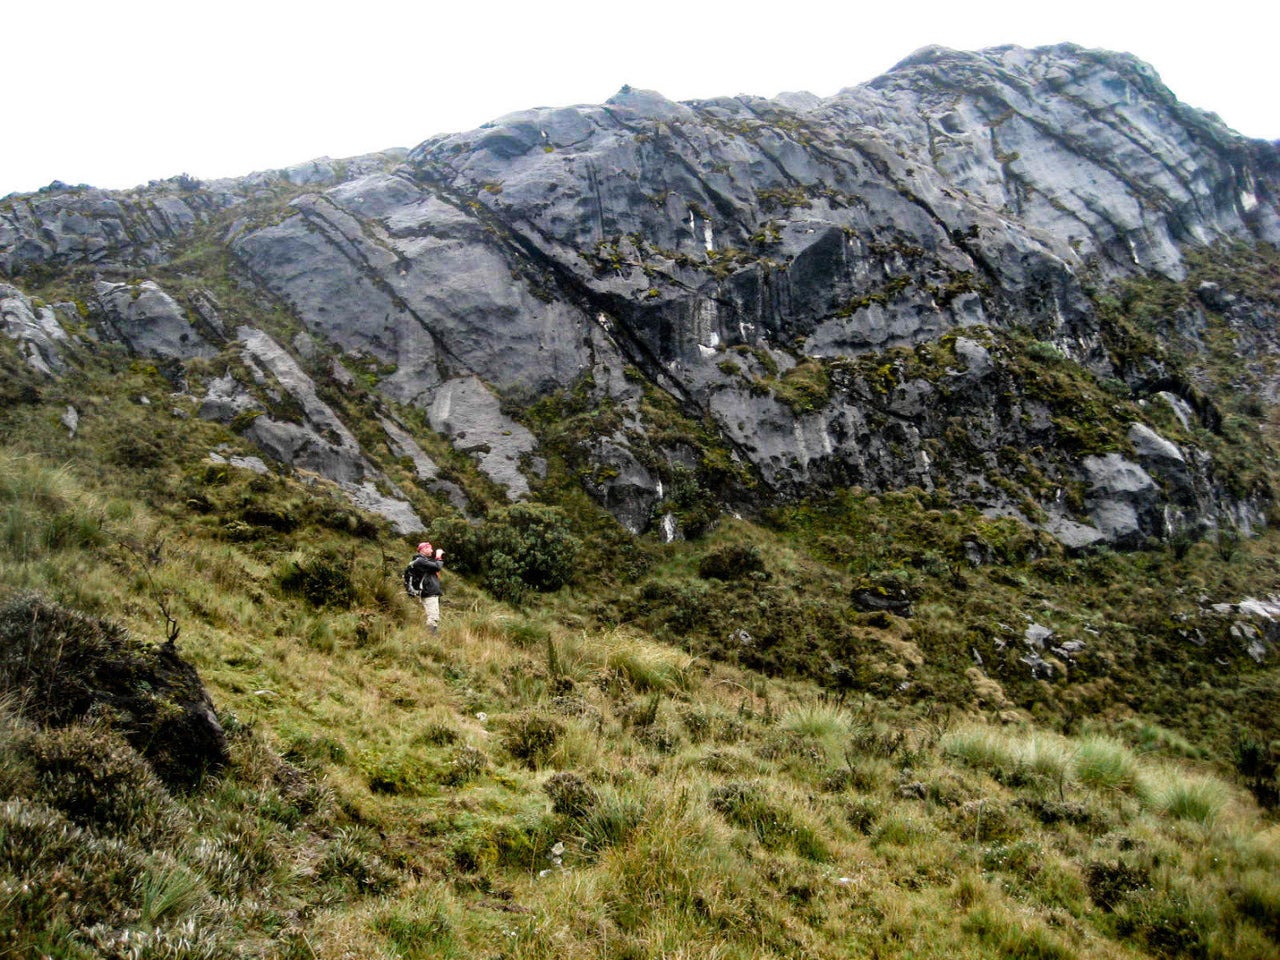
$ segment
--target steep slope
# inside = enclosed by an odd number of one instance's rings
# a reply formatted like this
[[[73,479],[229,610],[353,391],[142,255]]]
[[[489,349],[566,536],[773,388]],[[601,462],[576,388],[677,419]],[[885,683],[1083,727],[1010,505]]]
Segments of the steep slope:
[[[135,353],[181,362],[231,348],[305,414],[283,419],[233,372],[206,384],[205,416],[259,415],[245,434],[276,460],[332,478],[409,529],[415,524],[411,493],[398,489],[313,401],[314,387],[263,359],[260,316],[226,319],[181,262],[193,239],[213,247],[252,315],[284,307],[270,353],[300,353],[314,376],[334,373],[320,358],[331,351],[363,366],[387,402],[418,410],[509,497],[523,497],[546,469],[537,423],[510,418],[532,398],[581,386],[608,417],[572,442],[595,496],[632,530],[678,530],[689,509],[670,494],[682,482],[701,498],[746,508],[840,486],[942,489],[990,511],[1018,512],[1076,547],[1098,542],[1135,544],[1230,518],[1249,529],[1263,518],[1268,490],[1227,491],[1204,444],[1174,444],[1138,405],[1158,393],[1211,428],[1214,414],[1176,371],[1157,377],[1117,349],[1118,334],[1095,298],[1108,282],[1148,274],[1183,279],[1185,246],[1280,239],[1275,146],[1248,142],[1176,100],[1148,67],[1129,57],[1065,46],[963,53],[929,47],[874,82],[827,99],[721,99],[683,104],[627,88],[602,106],[531,110],[416,146],[398,166],[387,156],[291,174],[294,183],[330,173],[327,191],[291,190],[288,175],[202,185],[174,181],[126,198],[89,191],[9,199],[0,222],[0,263],[16,278],[146,272],[186,296],[152,310],[136,295],[122,324],[121,287],[97,287],[87,310]],[[1031,347],[1065,357],[1079,375],[1042,388],[1020,362]],[[645,405],[655,388],[708,433],[662,429]],[[1025,451],[1042,483],[1010,489],[1007,450]],[[207,329],[168,338],[153,331],[182,324],[184,315]],[[1109,400],[1098,384],[1124,384]]]
[[[200,185],[184,178],[118,194],[63,186],[0,201],[0,950],[63,957],[658,957],[1190,957],[1271,960],[1280,942],[1280,668],[1280,535],[1275,528],[1280,256],[1275,247],[1276,147],[1246,142],[1181,104],[1130,57],[1066,48],[918,53],[879,81],[832,97],[674,103],[631,89],[602,106],[532,111],[407,151]],[[423,527],[449,551],[444,624],[429,638],[397,578]],[[132,662],[172,662],[169,638],[206,684],[217,716]],[[52,667],[84,648],[102,654],[110,681]],[[191,707],[213,725],[205,760],[183,752]],[[98,696],[60,703],[66,689],[88,685]]]

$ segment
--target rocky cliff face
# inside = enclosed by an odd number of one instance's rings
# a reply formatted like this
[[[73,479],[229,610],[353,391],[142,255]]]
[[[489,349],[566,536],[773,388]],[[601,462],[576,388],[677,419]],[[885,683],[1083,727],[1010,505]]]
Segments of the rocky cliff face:
[[[1065,46],[963,53],[928,47],[873,82],[829,97],[731,98],[682,103],[626,87],[604,105],[522,111],[466,133],[430,139],[411,151],[203,185],[179,179],[127,194],[58,189],[0,202],[0,266],[8,276],[4,328],[49,376],[70,346],[58,309],[31,305],[23,279],[97,279],[83,306],[97,335],[173,364],[233,353],[242,361],[201,385],[204,415],[228,422],[254,415],[243,435],[277,461],[327,476],[407,531],[421,526],[413,492],[397,488],[314,388],[313,377],[349,378],[352,364],[369,373],[387,407],[373,412],[395,456],[413,460],[419,489],[462,508],[466,498],[419,446],[402,413],[414,410],[509,498],[526,497],[545,471],[546,424],[529,415],[534,398],[575,392],[596,417],[571,440],[588,490],[633,531],[688,526],[691,499],[750,505],[842,486],[944,488],[991,511],[1020,513],[1071,544],[1134,543],[1203,522],[1258,523],[1268,491],[1230,489],[1193,433],[1213,420],[1212,405],[1153,358],[1128,355],[1110,337],[1096,292],[1126,276],[1184,277],[1186,250],[1231,240],[1280,244],[1280,149],[1237,137],[1214,118],[1180,104],[1147,66],[1129,57]],[[183,265],[197,243],[213,249],[252,311],[289,317],[279,330],[242,308],[235,320]],[[1238,323],[1271,345],[1275,316],[1237,302]],[[1136,401],[1176,411],[1186,430],[1170,439]],[[1097,384],[1122,385],[1130,406],[1109,404]],[[302,412],[281,419],[271,396]],[[675,408],[684,428],[654,412]]]

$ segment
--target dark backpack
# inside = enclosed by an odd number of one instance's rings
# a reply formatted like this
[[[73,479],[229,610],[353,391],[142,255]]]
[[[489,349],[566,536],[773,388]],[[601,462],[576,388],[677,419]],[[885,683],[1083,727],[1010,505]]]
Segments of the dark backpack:
[[[405,568],[403,579],[406,591],[410,597],[420,597],[422,594],[424,581],[427,574],[425,567],[412,562]]]

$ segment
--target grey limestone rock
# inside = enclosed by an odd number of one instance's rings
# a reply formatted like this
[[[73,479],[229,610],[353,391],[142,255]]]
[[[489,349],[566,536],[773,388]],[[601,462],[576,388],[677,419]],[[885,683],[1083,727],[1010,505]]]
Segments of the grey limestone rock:
[[[1238,643],[1247,655],[1257,663],[1263,663],[1273,654],[1280,641],[1280,598],[1272,596],[1262,599],[1248,598],[1237,603],[1214,604],[1210,609],[1211,615],[1226,620],[1229,624],[1229,636]]]
[[[424,525],[404,496],[369,462],[353,433],[319,396],[311,379],[286,350],[266,333],[245,325],[236,330],[244,359],[257,376],[257,388],[287,394],[302,412],[302,423],[273,419],[249,386],[229,375],[212,381],[199,411],[202,417],[228,423],[247,414],[253,414],[242,433],[271,459],[301,471],[313,473],[338,485],[356,505],[388,519],[399,533],[408,533],[423,529]]]
[[[131,353],[152,358],[185,361],[193,358],[212,355],[217,350],[193,325],[180,305],[153,281],[145,280],[135,283],[112,283],[101,280],[95,287],[104,325],[113,338],[125,344]]]
[[[1159,530],[1158,522],[1151,520],[1152,513],[1158,514],[1158,487],[1150,475],[1140,466],[1116,453],[1085,457],[1082,464],[1089,483],[1086,498],[1093,526],[1102,532],[1109,542],[1134,545],[1153,530]]]
[[[52,377],[63,370],[65,364],[62,353],[70,338],[59,322],[54,308],[47,306],[36,307],[30,299],[14,286],[0,283],[0,327],[8,338],[17,341],[20,354],[30,368],[47,377]]]
[[[537,441],[529,431],[502,412],[499,399],[475,376],[445,382],[436,392],[428,411],[432,428],[450,437],[455,447],[475,457],[481,470],[506,491],[510,499],[521,499],[529,494],[530,488],[522,469],[526,463],[536,470],[539,461],[533,454]]]
[[[1231,502],[1207,480],[1213,465],[1142,427],[1130,433],[1136,463],[1114,454],[1082,458],[1060,444],[1050,403],[1020,388],[986,331],[1029,330],[1098,377],[1115,376],[1088,291],[1099,281],[1154,272],[1181,278],[1183,248],[1236,239],[1280,242],[1276,147],[1238,137],[1214,117],[1180,104],[1150,67],[1131,57],[1066,44],[1032,50],[1010,46],[969,53],[929,46],[875,80],[824,99],[805,94],[673,102],[655,92],[625,87],[604,104],[522,110],[470,131],[434,137],[413,148],[344,161],[321,160],[238,179],[196,185],[181,179],[126,193],[58,188],[0,207],[0,266],[14,273],[35,264],[161,262],[197,226],[223,210],[238,280],[288,307],[305,331],[297,349],[309,358],[332,348],[379,371],[377,389],[390,401],[417,406],[513,498],[527,495],[537,444],[501,407],[591,381],[593,401],[613,407],[627,423],[622,435],[587,440],[592,493],[631,529],[671,522],[655,515],[680,443],[638,457],[642,389],[664,390],[760,479],[756,498],[803,496],[831,485],[966,490],[981,509],[1009,514],[1019,507],[995,480],[1003,450],[1042,451],[1038,469],[1062,484],[1086,483],[1087,518],[1048,502],[1046,527],[1070,545],[1134,544],[1215,513],[1259,512]],[[310,401],[305,425],[259,418],[247,429],[274,453],[357,484],[371,479],[363,452]],[[140,330],[123,289],[104,293],[116,331],[136,352],[177,357],[202,355],[179,310],[157,307]],[[1239,304],[1206,287],[1180,324],[1197,337],[1206,310],[1219,312],[1257,359],[1272,353],[1276,340]],[[860,358],[950,342],[955,359],[941,375],[910,373],[900,353],[873,377],[855,364]],[[211,416],[251,410],[247,385],[214,384],[204,402]],[[821,363],[831,382],[807,398],[778,388],[799,365]],[[293,192],[308,188],[277,218],[256,220],[246,202]],[[225,333],[197,307],[205,337]],[[266,380],[283,376],[259,356]]]
[[[73,405],[68,405],[60,418],[60,423],[67,429],[69,437],[74,438],[78,431],[80,419],[79,413]]]
[[[654,510],[661,498],[662,486],[660,479],[637,459],[623,438],[616,436],[602,440],[593,451],[593,464],[598,468],[589,474],[585,482],[588,490],[629,531],[639,534],[649,529],[654,517]]]
[[[264,475],[270,473],[270,469],[261,458],[254,456],[239,456],[235,455],[225,456],[215,451],[210,453],[208,459],[215,463],[225,463],[238,469],[243,469],[257,474]]]
[[[466,495],[457,485],[442,477],[438,466],[422,449],[411,434],[401,425],[386,417],[379,417],[379,422],[387,436],[391,449],[396,456],[409,458],[413,463],[417,478],[425,488],[440,493],[457,509],[465,515],[470,511]]]
[[[1134,422],[1130,427],[1128,438],[1133,445],[1139,459],[1149,463],[1186,465],[1186,460],[1181,450],[1175,445],[1144,424]]]

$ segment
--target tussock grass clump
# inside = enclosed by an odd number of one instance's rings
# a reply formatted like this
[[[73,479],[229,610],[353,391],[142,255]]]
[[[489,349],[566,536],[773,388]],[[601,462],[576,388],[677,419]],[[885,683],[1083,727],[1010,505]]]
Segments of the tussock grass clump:
[[[385,937],[398,956],[410,957],[419,956],[449,958],[462,956],[456,931],[462,920],[455,915],[453,901],[442,884],[419,890],[390,907],[381,910],[374,918],[371,924],[373,930]]]
[[[978,939],[992,956],[1014,960],[1073,960],[1077,953],[1042,925],[997,905],[981,904],[970,911],[962,923],[963,930]]]
[[[623,631],[614,630],[597,639],[593,645],[595,656],[604,667],[614,672],[635,689],[641,691],[672,691],[689,689],[694,679],[697,662],[696,658],[674,648],[647,641]]]
[[[1215,822],[1230,800],[1230,790],[1224,782],[1214,777],[1188,774],[1177,768],[1163,767],[1143,780],[1142,791],[1152,808],[1164,815],[1209,826]]]
[[[842,706],[826,702],[817,701],[790,707],[782,715],[778,722],[779,727],[804,737],[819,741],[825,741],[847,738],[853,730],[854,721],[850,712]]]
[[[944,755],[958,760],[974,768],[997,772],[1011,771],[1018,766],[1018,757],[1014,742],[998,730],[986,727],[966,727],[945,733],[941,741],[941,747]]]
[[[1017,756],[1020,767],[1031,776],[1056,787],[1061,791],[1074,774],[1074,759],[1069,742],[1065,738],[1046,732],[1038,731],[1032,733],[1019,744]]]
[[[1139,762],[1129,747],[1120,741],[1109,737],[1094,735],[1085,738],[1078,742],[1075,749],[1074,768],[1075,775],[1082,784],[1092,789],[1117,793],[1135,793],[1141,785],[1141,768]]]
[[[1241,877],[1234,895],[1239,910],[1271,938],[1280,942],[1280,883],[1276,882],[1275,874],[1255,869],[1247,872]]]
[[[103,546],[110,539],[107,506],[103,500],[85,492],[66,467],[51,467],[32,457],[18,456],[0,451],[0,544],[10,556],[19,561],[29,561],[51,552],[66,550],[87,550]]]
[[[124,739],[108,729],[78,724],[40,732],[26,746],[37,778],[39,797],[77,824],[113,834],[134,834],[148,848],[179,836],[185,825],[185,817],[150,767]]]

